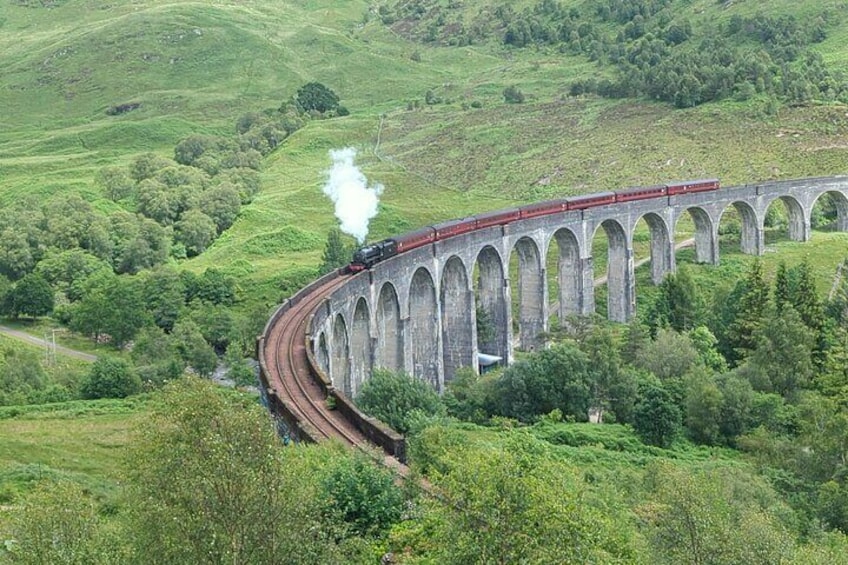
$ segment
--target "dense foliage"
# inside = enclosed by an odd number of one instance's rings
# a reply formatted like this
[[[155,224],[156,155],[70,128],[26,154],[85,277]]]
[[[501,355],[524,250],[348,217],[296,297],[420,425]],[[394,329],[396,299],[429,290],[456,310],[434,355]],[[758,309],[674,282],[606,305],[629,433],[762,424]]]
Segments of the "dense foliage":
[[[760,94],[793,103],[805,103],[813,100],[848,101],[848,84],[843,76],[828,70],[821,56],[810,47],[824,40],[839,17],[834,11],[822,8],[800,19],[790,15],[774,16],[762,13],[750,16],[736,14],[721,23],[691,22],[672,0],[640,0],[636,2],[588,1],[577,4],[543,0],[519,9],[507,3],[491,3],[471,17],[462,3],[419,0],[385,3],[378,9],[383,23],[418,41],[456,45],[497,42],[513,48],[553,47],[564,56],[582,56],[598,65],[598,77],[572,82],[568,87],[572,95],[594,93],[613,98],[644,97],[668,102],[681,108],[724,99],[746,100]]]

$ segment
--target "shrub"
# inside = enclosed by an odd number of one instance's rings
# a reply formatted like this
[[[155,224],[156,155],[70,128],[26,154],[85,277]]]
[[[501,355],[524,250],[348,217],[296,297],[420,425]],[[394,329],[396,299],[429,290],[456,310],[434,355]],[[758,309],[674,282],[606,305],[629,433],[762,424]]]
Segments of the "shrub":
[[[519,104],[524,102],[525,100],[524,94],[522,93],[520,89],[513,85],[512,85],[505,88],[503,92],[504,99],[506,103],[514,103]]]
[[[108,357],[100,357],[92,366],[91,370],[81,388],[82,396],[87,399],[112,398],[123,398],[141,391],[141,381],[139,377],[127,362],[121,359]]]
[[[370,379],[365,382],[355,400],[358,407],[370,415],[379,419],[401,433],[408,433],[412,423],[421,412],[431,415],[443,414],[444,408],[436,391],[428,384],[403,373],[395,373],[379,369],[374,371]]]

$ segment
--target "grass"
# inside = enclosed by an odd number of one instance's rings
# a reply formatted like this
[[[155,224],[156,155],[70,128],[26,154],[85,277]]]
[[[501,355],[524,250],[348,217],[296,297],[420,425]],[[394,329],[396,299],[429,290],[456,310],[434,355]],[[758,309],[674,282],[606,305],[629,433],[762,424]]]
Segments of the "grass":
[[[248,4],[147,1],[130,5],[99,0],[84,3],[69,0],[49,9],[8,3],[0,5],[0,62],[6,70],[0,80],[0,104],[5,110],[0,136],[0,205],[34,194],[43,200],[59,192],[78,191],[102,210],[110,207],[92,181],[101,166],[124,163],[137,153],[152,150],[169,156],[176,141],[190,133],[229,133],[240,113],[277,106],[307,80],[320,80],[338,92],[352,116],[308,124],[265,161],[263,192],[208,252],[183,264],[195,272],[214,265],[239,275],[249,301],[278,301],[283,287],[318,265],[327,231],[336,224],[330,203],[320,192],[332,149],[351,145],[359,150],[357,162],[369,179],[387,186],[370,237],[381,238],[435,221],[548,197],[701,176],[719,176],[725,184],[845,172],[846,108],[835,106],[784,108],[776,115],[765,114],[766,101],[724,102],[682,111],[655,103],[563,97],[571,78],[597,74],[596,66],[582,57],[563,56],[549,49],[508,50],[491,43],[453,48],[410,42],[378,23],[364,1],[285,4],[261,0]],[[695,22],[765,9],[741,4],[728,11],[706,0],[699,0],[676,8]],[[844,33],[842,24],[818,47],[835,69],[845,65],[848,55],[838,40]],[[450,102],[408,111],[407,102],[421,100],[428,89]],[[517,84],[529,99],[524,105],[504,104],[502,89]],[[783,0],[770,0],[768,13],[803,12],[805,8]],[[131,101],[142,106],[119,117],[105,115],[107,107]],[[461,17],[469,20],[483,2],[468,2]]]
[[[0,505],[13,505],[21,502],[39,480],[61,478],[78,482],[101,498],[110,497],[117,489],[121,474],[121,450],[129,441],[132,428],[145,412],[147,400],[145,396],[121,400],[76,401],[54,404],[0,408]],[[3,519],[0,511],[0,524]]]

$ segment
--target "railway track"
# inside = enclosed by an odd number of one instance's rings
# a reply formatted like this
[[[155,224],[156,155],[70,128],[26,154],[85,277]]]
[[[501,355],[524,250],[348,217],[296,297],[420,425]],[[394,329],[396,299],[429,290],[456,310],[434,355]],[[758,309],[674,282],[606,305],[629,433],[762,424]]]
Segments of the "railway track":
[[[347,419],[339,412],[328,408],[324,391],[319,384],[307,356],[307,325],[311,315],[325,298],[334,290],[346,282],[346,277],[337,277],[305,294],[271,325],[266,336],[264,352],[268,384],[292,412],[302,431],[315,441],[324,439],[335,438],[350,446],[365,449],[369,444],[364,435]]]

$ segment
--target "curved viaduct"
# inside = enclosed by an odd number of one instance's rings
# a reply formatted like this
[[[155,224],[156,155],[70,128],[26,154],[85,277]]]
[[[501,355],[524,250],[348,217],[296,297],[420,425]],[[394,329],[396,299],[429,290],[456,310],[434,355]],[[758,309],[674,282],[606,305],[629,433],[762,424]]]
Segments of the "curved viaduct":
[[[837,230],[848,231],[848,176],[768,182],[723,188],[717,191],[694,193],[621,203],[521,220],[452,237],[391,258],[352,276],[325,295],[309,319],[304,336],[318,378],[343,399],[352,398],[374,367],[402,370],[428,382],[440,392],[460,367],[475,367],[478,352],[499,356],[507,363],[512,360],[514,337],[523,350],[543,346],[541,335],[548,329],[550,316],[586,315],[595,312],[593,238],[600,229],[607,235],[607,313],[612,321],[626,322],[635,312],[635,287],[633,237],[636,225],[643,218],[649,227],[652,281],[658,284],[667,272],[675,271],[675,226],[686,215],[694,221],[696,258],[700,263],[719,263],[718,226],[725,211],[735,207],[741,220],[741,250],[759,256],[764,250],[764,223],[768,207],[779,199],[786,205],[789,237],[799,242],[810,239],[812,207],[823,194],[832,194],[837,210]],[[550,296],[545,260],[551,247],[557,248],[557,296]],[[485,315],[489,331],[477,340],[477,314]],[[260,348],[260,359],[271,360],[284,353]],[[517,273],[517,288],[511,287],[510,261]],[[513,308],[512,294],[518,293],[517,308]],[[559,304],[556,312],[550,312],[549,303]],[[513,336],[513,315],[516,319],[517,335]]]

